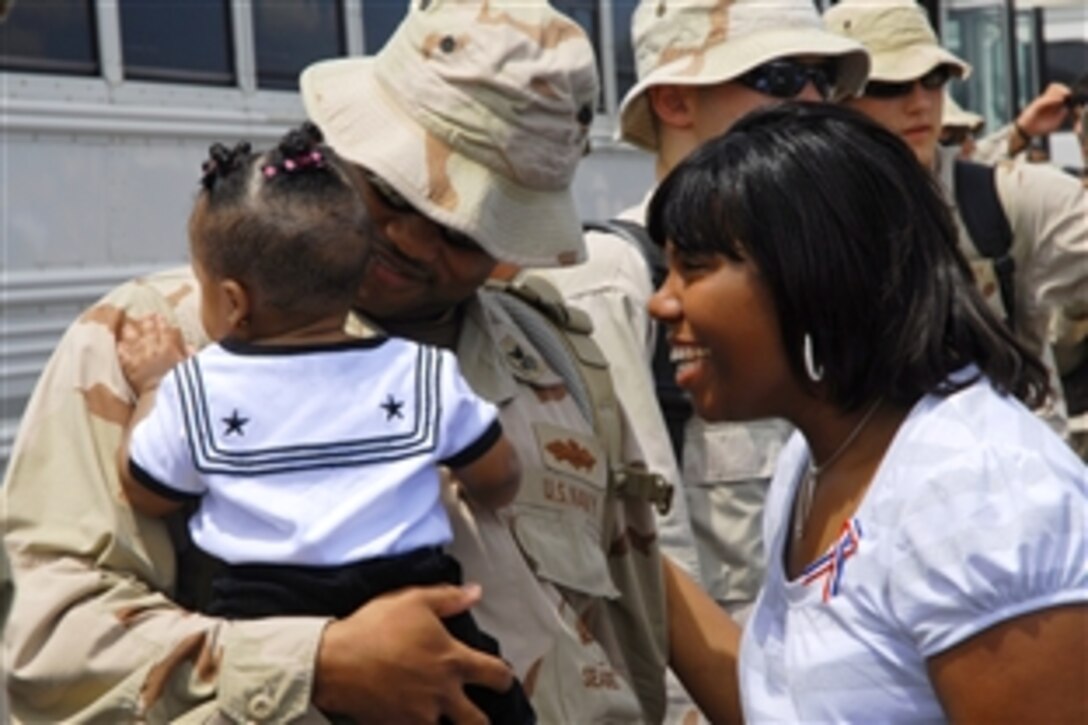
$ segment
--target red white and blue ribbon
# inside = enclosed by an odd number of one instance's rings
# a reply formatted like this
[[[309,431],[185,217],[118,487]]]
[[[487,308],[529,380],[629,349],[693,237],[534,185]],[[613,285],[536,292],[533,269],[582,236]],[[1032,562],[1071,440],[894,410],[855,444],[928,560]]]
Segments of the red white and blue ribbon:
[[[822,598],[825,603],[838,594],[846,560],[856,553],[862,536],[861,525],[856,517],[845,522],[838,538],[825,554],[805,568],[802,574],[802,584],[807,585],[821,578],[825,579]]]

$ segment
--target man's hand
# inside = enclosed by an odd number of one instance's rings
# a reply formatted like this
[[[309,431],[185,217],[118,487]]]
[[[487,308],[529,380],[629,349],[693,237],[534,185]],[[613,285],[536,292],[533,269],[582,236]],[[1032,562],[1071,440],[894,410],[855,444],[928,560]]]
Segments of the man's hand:
[[[325,629],[317,656],[313,700],[320,709],[348,716],[365,723],[436,723],[443,714],[455,723],[486,724],[486,718],[463,693],[465,684],[476,684],[504,692],[512,686],[513,674],[502,660],[470,648],[449,635],[440,620],[467,610],[480,596],[479,586],[439,586],[402,590],[372,600],[346,619],[334,621]]]
[[[118,358],[124,375],[138,396],[154,389],[165,374],[188,355],[180,330],[176,327],[169,325],[161,315],[152,314],[142,318],[127,318],[123,324],[117,350]]]
[[[1042,94],[1038,96],[1025,108],[1021,112],[1016,120],[1016,125],[1019,130],[1032,137],[1046,136],[1058,130],[1067,118],[1069,110],[1065,102],[1071,94],[1070,87],[1060,83],[1050,83]]]

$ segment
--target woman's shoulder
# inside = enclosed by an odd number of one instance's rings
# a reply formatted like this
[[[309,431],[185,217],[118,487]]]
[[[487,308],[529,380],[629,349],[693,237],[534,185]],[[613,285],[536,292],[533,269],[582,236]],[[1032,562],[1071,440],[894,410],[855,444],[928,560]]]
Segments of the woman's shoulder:
[[[1013,396],[996,390],[987,378],[982,377],[963,388],[947,395],[932,394],[920,400],[911,411],[893,442],[889,455],[896,465],[909,469],[916,475],[919,470],[932,470],[941,478],[947,478],[947,467],[961,466],[970,469],[984,469],[999,466],[1011,473],[1044,465],[1075,474],[1079,460],[1055,432],[1040,418]]]
[[[880,532],[880,552],[888,575],[889,601],[899,622],[915,637],[920,650],[928,657],[999,621],[1047,606],[1085,599],[1088,587],[1083,561],[1088,552],[1088,470],[1054,432],[1016,400],[995,390],[984,378],[948,396],[922,399],[904,423],[866,502],[866,523]]]
[[[866,507],[873,518],[888,522],[899,539],[927,539],[933,536],[955,536],[955,531],[1017,520],[1016,532],[1028,537],[1054,526],[1067,526],[1069,516],[1079,511],[1082,519],[1088,508],[1088,468],[1045,423],[1014,398],[997,392],[985,378],[947,396],[928,396],[917,403],[895,437],[867,497]]]

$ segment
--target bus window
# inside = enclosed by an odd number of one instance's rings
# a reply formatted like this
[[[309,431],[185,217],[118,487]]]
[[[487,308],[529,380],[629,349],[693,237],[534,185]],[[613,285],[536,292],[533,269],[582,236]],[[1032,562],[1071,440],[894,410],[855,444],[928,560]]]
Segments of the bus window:
[[[364,0],[363,7],[364,53],[369,54],[374,54],[384,46],[408,11],[408,0]]]
[[[1062,41],[1048,43],[1045,56],[1047,69],[1050,80],[1071,85],[1075,83],[1084,73],[1088,72],[1088,40],[1060,40]]]
[[[24,71],[80,75],[97,75],[99,71],[93,4],[92,0],[53,0],[49,2],[18,2],[13,5],[0,33],[0,68],[11,71]]]
[[[1077,82],[1088,70],[1088,5],[1074,6],[1048,7],[1044,10],[1045,64],[1047,75],[1044,82],[1060,82],[1071,85]]]
[[[552,0],[552,5],[558,10],[577,22],[583,29],[592,43],[596,56],[600,58],[600,42],[599,21],[598,0]]]
[[[637,0],[613,0],[612,4],[613,24],[613,34],[615,46],[617,91],[618,100],[621,101],[635,83],[637,76],[631,33],[631,21]]]
[[[585,32],[592,44],[598,67],[598,73],[603,76],[603,70],[601,66],[601,39],[598,0],[551,0],[551,4],[559,11],[566,15],[579,24]],[[602,83],[602,94],[598,101],[598,110],[604,110],[603,85]]]
[[[256,52],[257,83],[259,88],[298,91],[298,75],[303,68],[315,61],[344,55],[346,50],[342,4],[339,0],[294,0],[288,3],[281,0],[254,0],[252,7]]]
[[[963,107],[984,116],[987,130],[995,130],[1008,122],[1012,113],[1010,90],[1007,42],[1010,35],[1006,27],[1006,15],[1002,0],[992,0],[966,5],[967,0],[957,0],[949,8],[942,26],[942,44],[958,56],[969,62],[973,68],[972,74],[965,80],[952,83],[949,91]]]
[[[228,0],[119,0],[122,51],[125,78],[132,79],[229,86],[236,83],[231,36],[230,8]]]

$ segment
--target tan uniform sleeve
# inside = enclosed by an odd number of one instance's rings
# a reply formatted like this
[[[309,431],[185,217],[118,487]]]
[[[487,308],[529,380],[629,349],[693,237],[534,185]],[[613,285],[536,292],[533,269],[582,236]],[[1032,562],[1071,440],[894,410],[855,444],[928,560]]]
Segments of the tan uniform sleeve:
[[[1008,164],[1002,166],[997,177],[999,190],[1014,236],[1013,254],[1016,260],[1018,330],[1040,330],[1037,334],[1044,337],[1053,310],[1059,309],[1071,320],[1088,319],[1088,193],[1078,180],[1048,165]]]
[[[992,165],[1010,158],[1008,152],[1008,142],[1013,129],[1012,124],[1008,124],[976,141],[975,149],[971,158],[977,162]]]
[[[143,718],[153,721],[326,721],[310,704],[313,667],[325,619],[297,618],[229,623],[187,611],[170,601],[178,579],[192,572],[176,572],[174,550],[165,522],[136,515],[123,498],[115,468],[115,455],[133,399],[116,360],[115,341],[127,318],[158,312],[180,327],[188,343],[197,346],[205,342],[198,320],[196,286],[188,270],[177,270],[120,286],[83,314],[66,332],[43,374],[25,412],[4,483],[4,536],[17,592],[5,633],[5,671],[14,721],[127,722]]]

